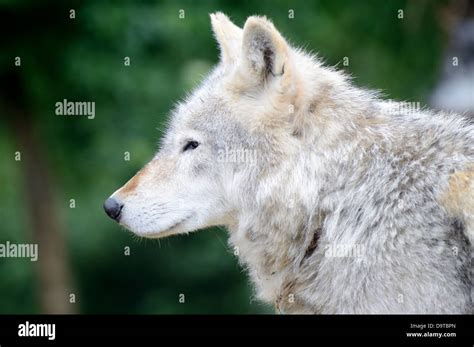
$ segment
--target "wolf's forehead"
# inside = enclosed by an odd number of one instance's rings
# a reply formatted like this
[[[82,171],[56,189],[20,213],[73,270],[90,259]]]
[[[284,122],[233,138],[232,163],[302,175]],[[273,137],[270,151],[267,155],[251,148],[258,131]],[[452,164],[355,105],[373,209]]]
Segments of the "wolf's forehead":
[[[184,136],[192,138],[194,134],[199,134],[199,139],[208,140],[215,144],[231,142],[229,143],[239,142],[246,138],[250,137],[244,125],[239,122],[237,117],[225,100],[218,95],[210,93],[206,95],[201,95],[204,100],[193,100],[180,106],[180,108],[171,120],[167,135],[167,139],[172,142]]]
[[[225,93],[222,89],[222,74],[219,70],[215,70],[205,79],[201,85],[197,88],[183,101],[179,103],[172,114],[170,121],[175,128],[184,128],[188,127],[195,128],[200,126],[204,121],[215,121],[230,111],[225,101]]]
[[[202,140],[206,139],[214,143],[232,143],[241,142],[246,136],[248,139],[248,132],[245,125],[240,123],[238,114],[230,102],[229,91],[226,87],[229,78],[231,78],[230,71],[218,66],[206,77],[206,79],[183,102],[179,103],[171,115],[167,133],[165,143],[172,143],[184,137],[188,137],[192,138],[194,134],[199,133]]]
[[[204,123],[215,122],[225,111],[225,106],[221,99],[210,90],[206,90],[195,94],[184,102],[179,104],[172,116],[171,121],[173,128],[182,130],[189,129],[194,129],[201,128]]]
[[[214,107],[215,103],[218,101],[218,97],[220,93],[221,83],[220,83],[225,76],[221,68],[215,68],[201,83],[198,87],[193,90],[183,101],[178,104],[173,113],[172,120],[176,120],[177,122],[184,121],[197,117],[201,114],[207,112]]]

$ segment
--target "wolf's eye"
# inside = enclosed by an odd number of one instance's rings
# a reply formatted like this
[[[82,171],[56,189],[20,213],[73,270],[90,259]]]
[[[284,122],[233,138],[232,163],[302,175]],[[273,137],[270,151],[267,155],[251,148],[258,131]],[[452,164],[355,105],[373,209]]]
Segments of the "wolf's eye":
[[[190,150],[192,150],[198,147],[199,145],[200,144],[196,141],[192,140],[193,141],[188,141],[184,147],[183,150],[183,152]]]

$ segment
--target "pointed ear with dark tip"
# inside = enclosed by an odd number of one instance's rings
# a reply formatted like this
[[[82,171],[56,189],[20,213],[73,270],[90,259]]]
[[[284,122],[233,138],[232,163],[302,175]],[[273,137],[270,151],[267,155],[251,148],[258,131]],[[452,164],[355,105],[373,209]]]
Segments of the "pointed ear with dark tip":
[[[258,79],[262,81],[272,77],[284,75],[285,69],[285,64],[288,58],[288,53],[289,47],[285,40],[270,21],[264,17],[253,16],[248,18],[244,26],[243,32],[242,49],[242,58],[246,69]]]
[[[211,23],[214,35],[219,45],[221,54],[221,60],[224,64],[228,64],[236,60],[240,55],[240,50],[242,38],[242,29],[236,26],[227,16],[220,12],[215,12],[217,13],[210,14],[211,19]]]

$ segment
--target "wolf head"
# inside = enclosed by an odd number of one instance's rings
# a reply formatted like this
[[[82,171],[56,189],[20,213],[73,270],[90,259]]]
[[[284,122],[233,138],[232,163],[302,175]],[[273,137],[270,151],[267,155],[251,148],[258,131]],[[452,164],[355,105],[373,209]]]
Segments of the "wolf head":
[[[305,95],[305,91],[324,92],[329,84],[324,81],[331,78],[331,85],[338,84],[339,74],[328,76],[330,70],[320,70],[318,87],[306,85],[317,71],[314,60],[290,46],[267,18],[253,16],[248,18],[242,30],[221,13],[211,14],[212,29],[220,48],[220,62],[205,80],[186,101],[178,105],[173,112],[167,131],[163,138],[159,151],[151,161],[105,202],[104,207],[109,216],[139,236],[158,238],[218,225],[231,225],[236,223],[242,207],[252,208],[260,184],[274,167],[296,156],[305,138],[306,121],[304,113],[319,106],[311,103],[314,95]]]

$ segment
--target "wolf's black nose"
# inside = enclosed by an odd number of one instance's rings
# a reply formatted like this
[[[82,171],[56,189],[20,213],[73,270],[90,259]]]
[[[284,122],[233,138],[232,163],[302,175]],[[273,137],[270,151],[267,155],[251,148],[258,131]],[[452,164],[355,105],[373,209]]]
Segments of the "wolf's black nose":
[[[123,205],[124,204],[119,203],[116,199],[112,198],[108,198],[105,202],[103,206],[105,211],[108,216],[118,222],[120,219],[121,212]]]

